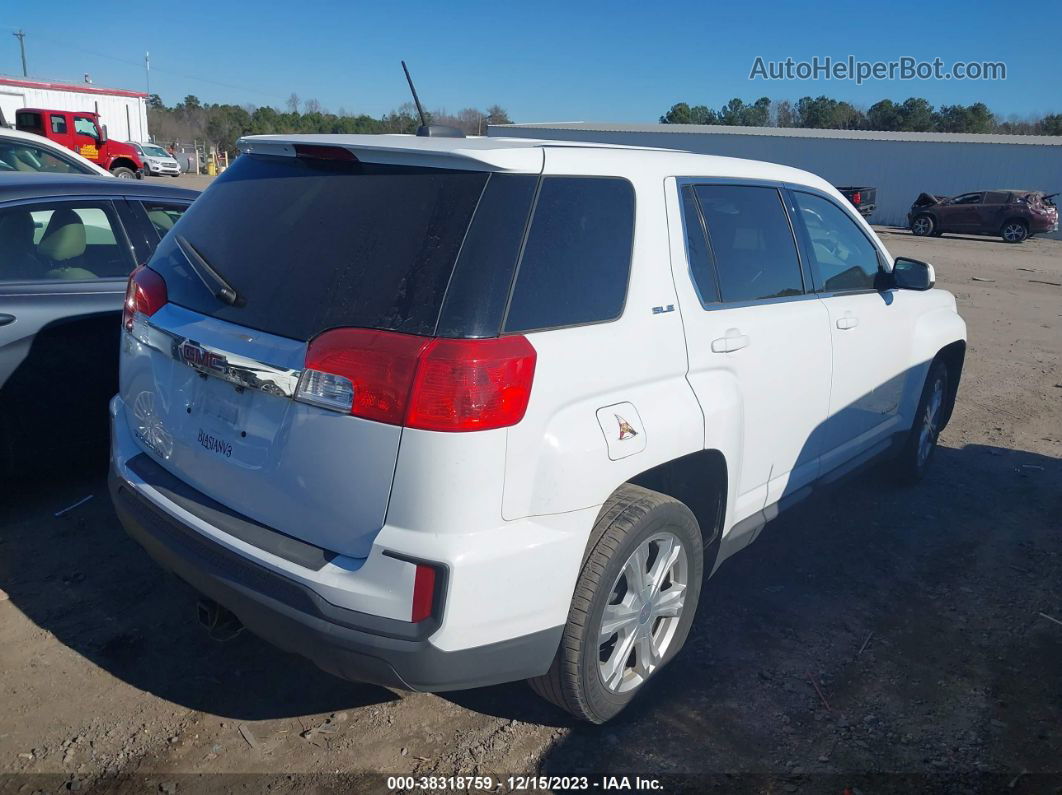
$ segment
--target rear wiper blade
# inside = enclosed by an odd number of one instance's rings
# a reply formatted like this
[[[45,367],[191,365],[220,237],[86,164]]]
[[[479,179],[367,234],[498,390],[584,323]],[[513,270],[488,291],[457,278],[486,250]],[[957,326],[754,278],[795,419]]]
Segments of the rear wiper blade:
[[[221,276],[183,236],[177,235],[176,241],[198,277],[211,292],[221,301],[230,305],[236,305],[240,299],[234,287]]]

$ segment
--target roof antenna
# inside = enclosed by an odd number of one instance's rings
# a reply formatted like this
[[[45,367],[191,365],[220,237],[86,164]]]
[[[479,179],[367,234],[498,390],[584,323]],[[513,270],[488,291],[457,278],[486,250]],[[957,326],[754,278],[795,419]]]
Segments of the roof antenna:
[[[444,125],[430,125],[422,106],[405,61],[401,60],[401,64],[410,89],[420,118],[421,124],[415,135],[422,137],[446,137],[461,138],[465,137],[464,133],[455,127]]]

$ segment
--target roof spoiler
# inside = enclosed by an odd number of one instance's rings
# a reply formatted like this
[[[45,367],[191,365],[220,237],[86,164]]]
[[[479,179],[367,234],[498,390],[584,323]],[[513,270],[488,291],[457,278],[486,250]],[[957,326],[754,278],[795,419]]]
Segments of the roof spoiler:
[[[463,131],[457,128],[446,125],[432,125],[428,123],[426,115],[423,109],[404,59],[401,64],[413,97],[414,102],[421,120],[421,125],[417,130],[416,135],[420,137],[435,137],[462,138],[466,137]]]

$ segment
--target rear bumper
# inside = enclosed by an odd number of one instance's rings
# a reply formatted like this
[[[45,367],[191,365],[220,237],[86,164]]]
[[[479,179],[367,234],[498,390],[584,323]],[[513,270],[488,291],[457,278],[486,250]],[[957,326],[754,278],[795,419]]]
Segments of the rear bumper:
[[[111,495],[119,518],[128,533],[164,568],[171,571],[200,593],[232,611],[250,631],[282,649],[305,656],[325,671],[346,679],[423,691],[457,690],[523,679],[542,674],[548,667],[560,642],[561,626],[485,645],[450,651],[437,648],[428,637],[418,637],[417,625],[334,606],[300,583],[286,578],[215,542],[147,499],[112,466],[109,480]]]

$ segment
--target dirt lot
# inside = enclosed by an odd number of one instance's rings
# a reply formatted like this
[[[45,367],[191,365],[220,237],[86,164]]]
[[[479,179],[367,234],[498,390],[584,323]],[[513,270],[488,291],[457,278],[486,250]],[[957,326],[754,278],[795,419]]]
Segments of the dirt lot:
[[[402,693],[340,681],[245,634],[218,644],[193,623],[194,596],[161,573],[117,525],[99,472],[9,495],[0,522],[0,671],[0,773],[49,773],[51,778],[0,777],[0,790],[96,781],[123,782],[129,791],[188,791],[208,786],[287,790],[309,783],[382,789],[384,781],[360,777],[368,771],[423,774],[698,774],[673,782],[725,791],[774,792],[988,791],[1047,792],[1062,786],[1062,625],[1040,615],[1062,616],[1062,241],[1034,240],[1018,247],[980,238],[913,239],[906,232],[881,230],[891,251],[933,261],[941,284],[955,293],[969,325],[970,347],[956,411],[928,480],[915,489],[897,489],[875,470],[826,498],[807,502],[769,527],[753,547],[729,561],[708,585],[688,648],[621,719],[601,729],[574,725],[519,684],[440,696]],[[89,494],[95,497],[61,518],[53,513]],[[192,778],[186,774],[221,772],[260,775]]]

